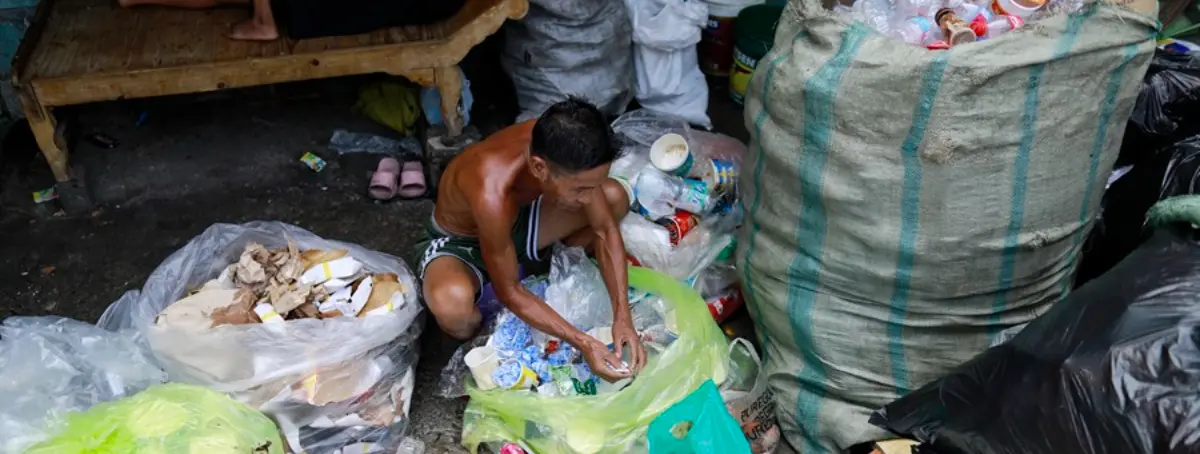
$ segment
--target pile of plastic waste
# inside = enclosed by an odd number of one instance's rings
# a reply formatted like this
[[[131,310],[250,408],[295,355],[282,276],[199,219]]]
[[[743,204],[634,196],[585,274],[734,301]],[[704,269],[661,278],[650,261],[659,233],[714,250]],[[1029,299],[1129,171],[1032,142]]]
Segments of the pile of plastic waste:
[[[692,129],[681,119],[640,110],[623,115],[614,122],[614,131],[623,139],[625,155],[613,165],[610,175],[625,184],[631,196],[631,214],[622,221],[621,231],[631,263],[663,272],[694,287],[705,300],[715,320],[722,322],[744,304],[732,261],[736,247],[735,234],[742,221],[741,206],[738,201],[737,182],[745,149],[741,142],[731,137]]]
[[[1077,11],[1084,6],[1083,0],[856,0],[852,6],[838,5],[833,9],[848,20],[861,21],[883,34],[910,44],[922,46],[935,50],[992,38],[1024,26],[1026,22],[1038,20],[1056,14]]]

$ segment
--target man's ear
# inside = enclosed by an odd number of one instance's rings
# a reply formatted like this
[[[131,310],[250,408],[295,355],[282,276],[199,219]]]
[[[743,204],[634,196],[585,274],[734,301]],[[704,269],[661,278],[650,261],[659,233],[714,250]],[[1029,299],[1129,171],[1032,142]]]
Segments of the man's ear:
[[[530,156],[529,160],[530,170],[533,175],[541,181],[545,181],[549,179],[550,173],[549,165],[543,158],[536,156]]]

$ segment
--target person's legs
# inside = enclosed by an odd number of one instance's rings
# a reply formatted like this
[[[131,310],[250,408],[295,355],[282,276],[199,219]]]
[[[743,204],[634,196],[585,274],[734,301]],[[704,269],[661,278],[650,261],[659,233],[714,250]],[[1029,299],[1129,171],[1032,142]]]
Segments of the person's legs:
[[[142,5],[155,5],[193,9],[206,9],[224,5],[250,5],[252,0],[118,0],[119,5],[125,8]]]
[[[595,235],[593,231],[588,228],[588,220],[583,213],[557,209],[549,204],[544,204],[539,214],[538,224],[537,247],[539,251],[560,241],[569,246],[581,246],[592,252]],[[620,183],[612,179],[607,179],[602,187],[605,198],[611,210],[614,220],[619,223],[629,211],[630,200],[628,194]]]
[[[473,269],[457,257],[446,255],[435,258],[426,265],[423,275],[423,292],[426,303],[442,331],[456,340],[469,340],[479,328],[482,320],[482,315],[475,305],[477,295],[481,287],[478,276]]]
[[[251,19],[234,25],[228,36],[230,39],[255,41],[270,41],[279,38],[279,33],[272,9],[270,0],[253,0],[253,15]]]

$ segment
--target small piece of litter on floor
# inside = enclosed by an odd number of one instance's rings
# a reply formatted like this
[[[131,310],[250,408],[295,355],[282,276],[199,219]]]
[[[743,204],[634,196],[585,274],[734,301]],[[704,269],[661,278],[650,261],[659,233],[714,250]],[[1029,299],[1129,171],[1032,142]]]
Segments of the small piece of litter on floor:
[[[53,274],[56,270],[56,267],[52,265],[48,265],[41,268],[41,270],[42,274],[47,275]]]
[[[60,209],[53,214],[54,217],[64,217],[66,216],[66,212],[65,211]]]
[[[322,171],[326,165],[325,161],[311,152],[306,152],[300,157],[300,161],[302,162],[311,169],[316,172]]]
[[[33,192],[32,196],[35,203],[43,203],[57,199],[58,195],[54,187],[42,190]]]
[[[101,133],[94,133],[88,136],[88,140],[95,145],[101,148],[108,149],[113,149],[120,145],[120,142],[116,139],[108,135]]]

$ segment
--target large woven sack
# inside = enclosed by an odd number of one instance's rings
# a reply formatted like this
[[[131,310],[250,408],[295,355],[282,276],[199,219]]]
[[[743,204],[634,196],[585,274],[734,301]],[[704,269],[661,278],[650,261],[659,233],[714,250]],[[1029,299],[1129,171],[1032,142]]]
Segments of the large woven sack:
[[[868,412],[933,379],[986,348],[991,337],[1004,328],[1029,321],[1065,295],[1122,136],[1152,52],[1157,24],[1151,15],[1122,6],[1092,4],[1077,13],[1047,18],[996,38],[937,52],[891,40],[860,23],[849,23],[822,8],[818,0],[793,0],[783,13],[772,50],[760,61],[747,94],[745,113],[752,140],[741,187],[748,216],[738,252],[746,293],[765,351],[767,372],[786,439],[804,454],[831,453],[888,435],[868,424]]]

